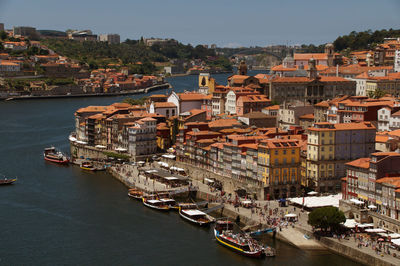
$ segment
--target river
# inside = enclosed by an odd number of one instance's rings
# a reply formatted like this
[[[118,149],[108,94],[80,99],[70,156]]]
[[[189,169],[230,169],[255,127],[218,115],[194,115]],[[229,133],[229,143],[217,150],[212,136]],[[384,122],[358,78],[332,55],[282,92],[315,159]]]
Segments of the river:
[[[26,100],[0,102],[0,173],[10,177],[17,176],[19,181],[13,185],[0,187],[0,265],[172,265],[357,265],[351,261],[328,252],[312,252],[304,251],[278,241],[268,240],[269,244],[277,248],[277,257],[255,260],[240,256],[220,246],[214,241],[211,229],[198,228],[182,220],[177,213],[160,213],[144,207],[138,202],[127,197],[127,188],[106,173],[87,173],[74,166],[62,167],[44,162],[42,155],[43,148],[53,145],[65,151],[70,150],[67,138],[70,132],[74,130],[74,111],[81,107],[92,105],[106,105],[122,100],[124,97],[102,97],[96,98]],[[197,76],[187,76],[168,79],[175,91],[192,90],[197,86]],[[217,82],[225,85],[228,74],[215,75]]]

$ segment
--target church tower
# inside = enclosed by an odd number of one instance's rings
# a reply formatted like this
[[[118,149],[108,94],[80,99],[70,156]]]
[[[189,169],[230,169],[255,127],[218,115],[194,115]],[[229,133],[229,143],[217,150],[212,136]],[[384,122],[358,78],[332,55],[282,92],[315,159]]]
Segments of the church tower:
[[[308,77],[311,79],[316,79],[318,77],[317,73],[316,62],[314,58],[311,58],[309,61],[308,67],[309,65],[308,73]]]
[[[329,43],[325,45],[325,53],[327,54],[328,60],[327,62],[328,66],[333,66],[334,64],[334,47],[332,43]]]
[[[243,59],[240,63],[239,67],[238,68],[238,75],[247,75],[247,66],[244,60]]]

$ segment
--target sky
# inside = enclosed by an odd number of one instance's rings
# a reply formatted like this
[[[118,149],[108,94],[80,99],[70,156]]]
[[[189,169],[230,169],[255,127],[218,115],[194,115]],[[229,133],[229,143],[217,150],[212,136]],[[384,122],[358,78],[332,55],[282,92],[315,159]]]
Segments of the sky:
[[[148,37],[173,38],[185,44],[215,44],[219,47],[262,46],[281,44],[321,44],[334,41],[338,36],[347,34],[354,31],[385,29],[393,28],[400,29],[400,0],[280,0],[276,1],[266,0],[199,0],[195,1],[189,0],[65,0],[0,0],[0,22],[5,24],[5,29],[10,29],[14,26],[31,26],[41,29],[65,30],[70,29],[91,29],[94,34],[111,33],[117,33],[121,35],[121,40]]]

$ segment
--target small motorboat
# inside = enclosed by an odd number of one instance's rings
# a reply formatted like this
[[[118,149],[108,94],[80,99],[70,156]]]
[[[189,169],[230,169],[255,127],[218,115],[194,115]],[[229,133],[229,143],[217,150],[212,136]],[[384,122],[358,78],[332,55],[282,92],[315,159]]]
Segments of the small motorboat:
[[[128,194],[128,196],[138,200],[141,200],[144,194],[143,191],[140,190],[135,188],[131,188],[133,189],[129,189]]]
[[[89,171],[94,171],[98,170],[94,167],[93,163],[86,161],[84,163],[83,161],[80,167],[81,169]]]
[[[158,210],[167,211],[170,209],[169,205],[164,203],[164,202],[158,199],[153,199],[155,198],[145,196],[145,197],[142,198],[143,204],[147,207]]]
[[[10,185],[17,181],[17,178],[10,179],[4,178],[5,179],[0,179],[0,185]]]
[[[59,164],[61,164],[65,165],[69,163],[69,158],[64,154],[60,151],[58,150],[54,147],[48,147],[50,148],[45,148],[44,151],[43,156],[44,154],[44,159],[47,161]]]

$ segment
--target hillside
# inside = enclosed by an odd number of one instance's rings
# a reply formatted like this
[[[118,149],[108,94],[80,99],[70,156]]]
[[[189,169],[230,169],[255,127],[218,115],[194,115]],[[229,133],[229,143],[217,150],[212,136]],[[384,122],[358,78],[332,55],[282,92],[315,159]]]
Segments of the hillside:
[[[149,47],[139,40],[128,40],[119,44],[109,44],[105,42],[97,42],[87,41],[81,42],[72,40],[46,39],[41,41],[51,49],[62,55],[66,56],[79,61],[79,62],[88,64],[91,69],[105,67],[109,64],[118,64],[128,66],[134,73],[152,73],[157,72],[154,62],[168,62],[171,60],[182,60],[187,61],[195,59],[199,59],[212,66],[219,66],[227,70],[231,67],[227,58],[221,57],[216,57],[214,49],[208,49],[200,45],[194,47],[190,45],[186,45],[179,43],[163,47],[156,45]]]

